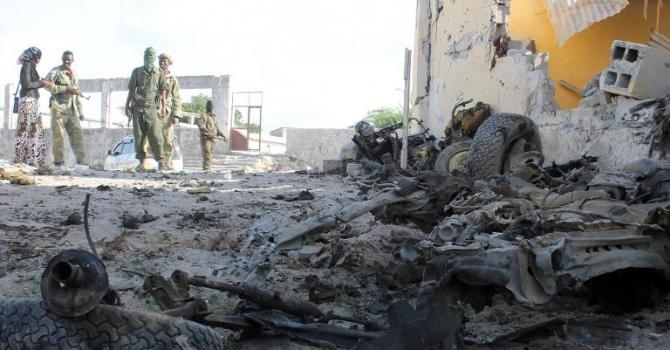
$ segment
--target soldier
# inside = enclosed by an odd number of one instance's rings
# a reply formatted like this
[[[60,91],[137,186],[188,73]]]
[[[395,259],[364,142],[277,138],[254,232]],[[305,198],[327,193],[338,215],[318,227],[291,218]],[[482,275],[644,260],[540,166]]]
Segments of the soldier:
[[[129,84],[129,90],[125,108],[126,116],[133,119],[133,132],[136,157],[140,162],[140,169],[145,172],[149,169],[143,144],[144,140],[148,140],[154,159],[159,163],[159,171],[166,170],[163,149],[163,142],[162,127],[166,112],[166,98],[167,82],[162,71],[155,66],[156,52],[154,48],[150,47],[144,51],[144,65],[133,70]]]
[[[80,97],[79,86],[79,81],[72,67],[74,60],[72,51],[64,51],[62,57],[62,64],[52,69],[45,78],[53,83],[49,89],[52,95],[49,104],[52,116],[51,120],[52,136],[52,148],[54,159],[54,166],[59,167],[64,166],[64,131],[68,134],[70,145],[76,157],[76,164],[75,169],[89,168],[85,163],[85,154],[83,142],[83,137],[80,122],[84,120],[84,112]]]
[[[211,170],[212,156],[214,145],[214,138],[220,137],[225,142],[227,141],[226,137],[219,129],[216,115],[213,112],[213,102],[209,99],[206,104],[206,108],[207,112],[201,115],[198,121],[198,126],[200,130],[201,145],[203,162],[203,171],[207,172]]]
[[[166,104],[166,112],[167,119],[164,121],[162,130],[163,132],[163,151],[167,169],[173,170],[172,159],[174,147],[173,146],[174,139],[173,126],[179,122],[182,112],[181,105],[180,88],[179,83],[175,75],[170,72],[170,67],[173,63],[171,56],[163,52],[159,57],[159,65],[166,78],[167,85]]]

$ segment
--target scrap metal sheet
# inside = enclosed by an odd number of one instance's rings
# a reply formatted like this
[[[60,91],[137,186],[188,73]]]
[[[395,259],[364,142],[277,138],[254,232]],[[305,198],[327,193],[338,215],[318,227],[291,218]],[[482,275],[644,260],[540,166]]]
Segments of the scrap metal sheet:
[[[544,0],[548,13],[556,34],[559,46],[561,46],[573,35],[586,29],[593,24],[600,21],[617,14],[621,11],[629,4],[629,0]]]

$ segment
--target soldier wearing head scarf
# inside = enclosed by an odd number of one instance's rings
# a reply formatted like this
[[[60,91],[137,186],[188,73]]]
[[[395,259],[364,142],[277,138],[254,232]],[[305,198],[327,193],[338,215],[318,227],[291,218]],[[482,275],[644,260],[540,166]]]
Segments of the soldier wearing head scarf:
[[[51,110],[52,117],[51,121],[52,135],[52,148],[54,159],[54,166],[64,166],[64,133],[67,132],[70,144],[76,157],[77,167],[86,167],[85,162],[85,155],[82,131],[80,124],[80,120],[84,121],[84,115],[83,106],[79,94],[79,80],[71,66],[74,61],[74,57],[72,51],[65,51],[62,56],[62,64],[52,69],[48,74],[46,79],[53,82],[52,86],[49,90],[52,94],[49,105]]]
[[[163,137],[162,132],[163,120],[166,116],[166,102],[167,82],[161,70],[155,66],[156,52],[155,48],[149,47],[144,51],[144,65],[133,70],[129,84],[129,90],[125,108],[126,116],[133,119],[133,132],[136,157],[140,162],[140,169],[144,171],[148,170],[147,155],[142,144],[147,140],[154,158],[159,163],[159,171],[166,170],[163,148]]]

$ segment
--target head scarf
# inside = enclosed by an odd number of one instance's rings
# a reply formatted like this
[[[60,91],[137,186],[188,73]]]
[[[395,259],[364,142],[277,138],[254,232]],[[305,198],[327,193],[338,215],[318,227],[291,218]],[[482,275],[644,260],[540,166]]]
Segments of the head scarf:
[[[17,64],[21,65],[25,62],[34,62],[38,59],[41,58],[42,53],[40,49],[36,47],[31,47],[25,50],[24,50],[17,60]]]
[[[144,66],[145,70],[150,71],[155,67],[156,51],[153,47],[147,47],[149,48],[145,49],[144,56]]]
[[[165,53],[163,53],[159,55],[159,59],[166,59],[169,63],[171,66],[173,63],[173,61],[170,55]]]

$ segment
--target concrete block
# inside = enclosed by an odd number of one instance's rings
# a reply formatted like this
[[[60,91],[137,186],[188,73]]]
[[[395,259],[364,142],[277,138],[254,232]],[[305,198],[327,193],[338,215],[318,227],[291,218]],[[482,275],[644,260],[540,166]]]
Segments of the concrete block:
[[[327,159],[323,161],[322,171],[327,174],[344,174],[346,171],[346,162],[343,160],[338,159],[336,160]]]
[[[613,94],[631,97],[638,99],[648,99],[661,97],[670,93],[670,53],[647,45],[616,40],[612,44],[610,65],[602,73],[600,79],[600,89]]]

